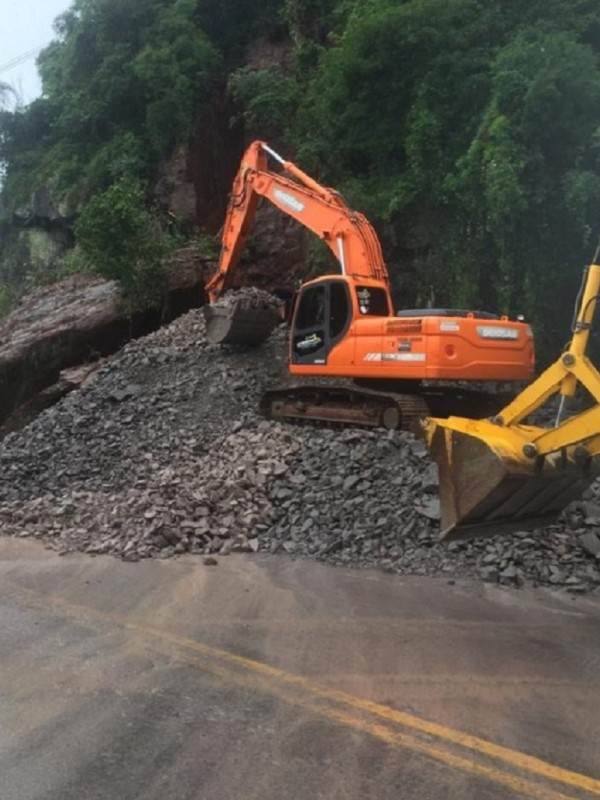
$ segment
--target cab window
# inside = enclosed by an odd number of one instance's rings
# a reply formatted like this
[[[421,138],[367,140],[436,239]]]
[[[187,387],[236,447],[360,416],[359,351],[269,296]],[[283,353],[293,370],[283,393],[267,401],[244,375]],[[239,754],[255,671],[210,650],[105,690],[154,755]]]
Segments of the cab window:
[[[382,289],[363,286],[357,286],[356,290],[359,312],[361,315],[384,316],[389,316],[388,299],[386,291]]]
[[[350,313],[349,302],[349,296],[345,283],[332,282],[330,285],[330,300],[329,331],[330,339],[334,340],[344,332],[349,322]]]
[[[325,286],[320,286],[304,291],[301,298],[296,320],[296,327],[301,330],[316,327],[323,326],[325,319]]]

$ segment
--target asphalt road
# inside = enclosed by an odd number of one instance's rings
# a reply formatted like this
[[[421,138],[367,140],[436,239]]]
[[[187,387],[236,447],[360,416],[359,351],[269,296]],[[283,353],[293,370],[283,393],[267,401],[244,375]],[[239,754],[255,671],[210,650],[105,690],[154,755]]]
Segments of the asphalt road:
[[[228,556],[211,568],[192,558],[129,564],[105,557],[56,556],[33,542],[0,539],[0,800],[292,800],[392,798],[497,800],[518,797],[557,800],[600,797],[600,601],[536,592],[426,579],[407,579],[279,558]]]

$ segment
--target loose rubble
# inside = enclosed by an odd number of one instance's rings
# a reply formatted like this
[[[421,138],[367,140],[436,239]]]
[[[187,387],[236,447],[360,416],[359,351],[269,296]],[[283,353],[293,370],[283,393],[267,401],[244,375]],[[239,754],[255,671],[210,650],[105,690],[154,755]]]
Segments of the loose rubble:
[[[280,310],[282,302],[275,296],[271,293],[255,287],[245,287],[240,291],[232,291],[226,292],[211,304],[215,307],[220,307],[227,308],[238,305],[241,299],[246,306],[263,307],[269,309],[277,313]]]
[[[535,533],[521,533],[497,539],[446,544],[438,542],[439,512],[436,471],[423,444],[409,433],[286,425],[262,419],[258,409],[262,391],[287,380],[284,331],[280,329],[261,348],[245,350],[208,345],[202,313],[194,310],[162,330],[129,344],[100,370],[95,381],[40,415],[27,429],[9,435],[0,444],[0,532],[5,535],[38,538],[60,553],[76,551],[117,556],[125,560],[168,557],[187,552],[201,554],[207,566],[234,551],[282,553],[356,567],[378,567],[392,573],[470,577],[511,586],[548,584],[577,595],[600,586],[600,487],[595,483],[582,501],[570,507],[563,524]]]
[[[6,422],[8,430],[14,430],[25,422],[23,405],[30,401],[39,408],[48,407],[53,397],[58,398],[70,390],[64,371],[85,361],[89,362],[117,351],[129,337],[141,335],[159,324],[159,315],[156,310],[140,308],[130,317],[121,299],[118,287],[114,281],[107,281],[97,275],[77,274],[50,285],[34,288],[23,297],[12,312],[0,320],[0,426]],[[166,291],[165,318],[172,319],[190,308],[200,304],[209,263],[196,244],[189,244],[170,255],[166,273]],[[50,393],[51,398],[40,396],[44,391]],[[0,428],[0,438],[7,431]]]

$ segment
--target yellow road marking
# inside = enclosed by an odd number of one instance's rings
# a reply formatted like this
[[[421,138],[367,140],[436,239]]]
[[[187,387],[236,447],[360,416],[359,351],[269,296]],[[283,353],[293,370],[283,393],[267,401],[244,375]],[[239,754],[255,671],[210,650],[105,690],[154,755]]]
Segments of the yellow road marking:
[[[168,632],[156,632],[169,640],[217,659],[238,665],[289,685],[300,687],[315,696],[340,703],[361,711],[370,713],[387,721],[407,727],[480,753],[523,770],[600,795],[600,780],[556,766],[542,760],[439,724],[421,718],[366,699],[354,696],[339,690],[329,689],[301,676],[295,675],[254,660],[245,658],[221,649],[195,642]],[[126,623],[134,628],[139,627],[132,623]]]
[[[247,689],[256,689],[280,699],[288,703],[333,722],[374,737],[389,745],[416,752],[427,758],[435,760],[447,766],[499,784],[520,795],[529,797],[535,800],[576,800],[571,795],[567,795],[510,773],[458,755],[448,750],[434,746],[409,734],[396,731],[382,724],[355,716],[339,708],[319,704],[312,700],[291,693],[272,681],[267,682],[264,676],[260,676],[255,673],[244,675],[213,663],[211,659],[200,661],[192,656],[177,654],[175,658],[211,674],[226,683],[235,684]],[[182,648],[188,645],[177,645]]]
[[[337,690],[328,688],[303,677],[217,647],[200,643],[187,637],[149,626],[136,623],[117,615],[70,603],[56,596],[43,596],[32,590],[32,594],[47,606],[48,601],[71,615],[110,623],[144,636],[162,640],[176,646],[199,653],[206,659],[237,666],[250,673],[269,679],[267,690],[276,694],[274,683],[300,689],[311,697],[347,706],[356,711],[370,714],[393,724],[402,726],[505,763],[511,767],[600,796],[600,780],[562,768],[540,759],[387,706]],[[462,757],[376,723],[358,719],[341,710],[294,699],[295,703],[311,709],[320,714],[369,733],[380,739],[412,749],[455,767],[490,779],[541,800],[571,800],[566,797],[520,778]],[[229,670],[226,679],[231,680],[234,673]],[[283,697],[283,692],[278,686],[277,691]]]

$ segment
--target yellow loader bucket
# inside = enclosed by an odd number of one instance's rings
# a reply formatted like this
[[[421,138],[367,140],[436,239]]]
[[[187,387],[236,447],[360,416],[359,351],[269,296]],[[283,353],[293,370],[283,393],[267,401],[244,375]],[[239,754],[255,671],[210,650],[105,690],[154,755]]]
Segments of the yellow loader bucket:
[[[431,455],[438,465],[441,514],[441,538],[449,540],[492,536],[546,526],[554,521],[569,502],[578,498],[598,474],[597,460],[581,456],[581,451],[574,447],[566,448],[543,458],[527,458],[520,447],[510,445],[500,434],[494,438],[494,429],[503,431],[488,422],[475,423],[469,433],[456,429],[450,420],[426,420],[425,429]]]

